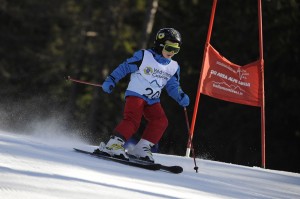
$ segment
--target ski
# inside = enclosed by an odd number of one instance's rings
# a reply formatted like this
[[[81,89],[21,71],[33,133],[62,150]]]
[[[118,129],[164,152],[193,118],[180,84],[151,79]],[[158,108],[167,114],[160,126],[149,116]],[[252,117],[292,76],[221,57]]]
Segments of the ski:
[[[116,162],[126,165],[140,168],[150,170],[157,171],[155,170],[160,170],[177,174],[182,172],[183,170],[183,168],[179,166],[169,166],[156,163],[153,163],[140,160],[131,158],[128,160],[127,160],[116,158],[99,153],[91,152],[75,148],[72,148],[77,152],[87,154],[92,156],[95,157],[105,160]]]
[[[176,166],[169,166],[157,163],[158,164],[160,165],[160,170],[169,172],[173,173],[178,174],[183,172],[183,168],[180,166],[174,165]],[[131,161],[139,162],[141,163],[152,164],[154,163],[150,163],[146,161],[138,159],[133,156],[129,155]]]
[[[91,156],[106,160],[107,160],[120,163],[126,165],[137,167],[149,170],[158,170],[160,169],[160,165],[156,164],[145,164],[126,160],[112,157],[111,156],[107,156],[99,153],[97,153],[86,151],[80,149],[74,148],[75,151],[78,152],[91,155]]]

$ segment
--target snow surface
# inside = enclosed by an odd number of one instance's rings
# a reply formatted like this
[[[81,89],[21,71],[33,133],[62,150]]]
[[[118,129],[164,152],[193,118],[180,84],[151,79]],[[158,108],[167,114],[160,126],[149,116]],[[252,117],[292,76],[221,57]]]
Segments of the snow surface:
[[[36,135],[23,135],[0,131],[0,199],[36,199],[62,199],[66,198],[73,199],[126,198],[185,198],[189,199],[194,198],[283,198],[300,198],[300,174],[250,167],[241,166],[207,160],[197,159],[197,164],[199,168],[199,173],[195,172],[192,158],[183,157],[160,154],[154,154],[156,161],[168,165],[180,165],[185,170],[180,174],[175,174],[159,171],[151,171],[132,167],[91,157],[87,155],[74,152],[73,147],[92,150],[96,146],[90,146],[82,141],[70,137],[56,136],[36,137]]]

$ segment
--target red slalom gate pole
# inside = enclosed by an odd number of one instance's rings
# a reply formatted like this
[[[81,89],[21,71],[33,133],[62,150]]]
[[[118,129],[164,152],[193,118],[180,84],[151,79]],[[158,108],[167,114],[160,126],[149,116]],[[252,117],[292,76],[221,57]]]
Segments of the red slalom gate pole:
[[[89,85],[98,87],[102,87],[102,85],[101,84],[97,84],[84,81],[71,78],[69,75],[67,78],[67,80],[78,83]]]
[[[191,126],[189,132],[191,141],[192,141],[195,127],[197,115],[201,92],[200,93],[201,87],[202,76],[204,65],[205,59],[205,55],[207,51],[208,47],[209,43],[210,45],[211,34],[213,26],[214,19],[217,2],[217,0],[213,0],[213,4],[212,7],[210,20],[209,25],[206,42],[205,45],[203,57],[201,70],[199,79],[197,92],[195,101],[194,108],[193,116],[191,122]],[[186,156],[189,157],[190,153],[191,146],[190,145],[188,140],[188,142],[186,152]]]
[[[266,168],[266,156],[265,129],[265,97],[264,78],[264,67],[263,48],[263,36],[262,29],[263,31],[262,24],[262,7],[261,0],[258,0],[258,19],[259,39],[259,45],[260,59],[259,57],[261,68],[261,87],[262,85],[261,92],[262,93],[261,100],[261,166],[262,168]]]

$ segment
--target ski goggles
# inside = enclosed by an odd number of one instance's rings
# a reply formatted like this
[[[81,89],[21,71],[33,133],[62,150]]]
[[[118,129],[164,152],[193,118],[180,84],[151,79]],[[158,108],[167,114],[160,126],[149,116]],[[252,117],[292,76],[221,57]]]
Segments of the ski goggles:
[[[177,43],[173,44],[165,44],[163,49],[168,52],[174,52],[172,53],[177,54],[180,50],[180,48]]]

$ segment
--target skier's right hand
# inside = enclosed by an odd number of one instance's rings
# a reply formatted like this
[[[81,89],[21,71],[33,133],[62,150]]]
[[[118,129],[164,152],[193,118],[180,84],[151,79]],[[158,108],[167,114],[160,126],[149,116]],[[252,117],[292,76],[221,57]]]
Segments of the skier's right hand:
[[[111,93],[114,87],[115,87],[115,83],[113,79],[112,79],[109,75],[103,83],[102,86],[103,91],[107,93]]]

